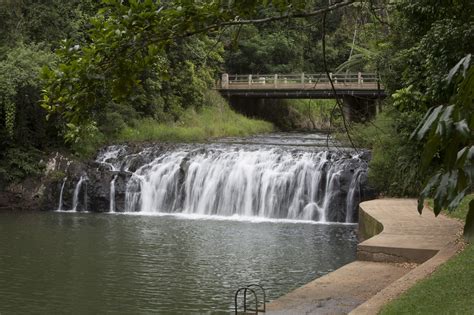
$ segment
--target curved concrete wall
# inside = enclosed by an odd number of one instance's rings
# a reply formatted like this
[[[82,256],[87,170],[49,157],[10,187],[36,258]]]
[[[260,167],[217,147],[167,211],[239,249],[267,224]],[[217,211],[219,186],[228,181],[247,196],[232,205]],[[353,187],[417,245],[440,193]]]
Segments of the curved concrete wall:
[[[421,263],[431,258],[442,248],[457,238],[457,234],[461,227],[460,223],[455,220],[442,216],[435,217],[432,211],[425,208],[421,216],[417,211],[417,201],[413,199],[379,199],[361,203],[359,214],[359,234],[362,241],[357,247],[357,256],[359,260],[402,263],[404,262]]]

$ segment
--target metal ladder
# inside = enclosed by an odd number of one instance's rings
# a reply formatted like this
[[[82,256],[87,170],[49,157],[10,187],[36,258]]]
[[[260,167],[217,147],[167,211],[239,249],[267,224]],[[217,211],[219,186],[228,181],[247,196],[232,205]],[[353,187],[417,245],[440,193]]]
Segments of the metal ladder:
[[[264,288],[260,285],[256,284],[251,284],[244,287],[240,287],[236,292],[234,298],[235,305],[234,309],[235,311],[235,315],[242,314],[257,314],[266,312],[266,296]],[[255,300],[255,308],[251,308],[247,307],[247,292],[250,292],[253,296]],[[239,312],[238,301],[239,295],[243,294],[243,312]],[[263,296],[263,303],[259,303],[258,296],[256,292],[257,291],[252,288],[256,288],[258,292],[259,290]],[[259,309],[259,304],[263,304],[263,308]]]

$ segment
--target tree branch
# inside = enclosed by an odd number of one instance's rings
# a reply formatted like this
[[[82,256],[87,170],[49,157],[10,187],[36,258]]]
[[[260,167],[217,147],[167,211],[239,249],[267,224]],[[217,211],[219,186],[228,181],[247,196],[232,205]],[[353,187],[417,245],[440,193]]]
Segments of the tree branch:
[[[332,79],[327,65],[326,54],[326,20],[327,12],[323,12],[322,33],[322,43],[323,63],[324,69],[331,86],[332,92],[335,98],[336,103],[341,113],[344,128],[349,141],[353,149],[358,153],[359,153],[357,148],[354,143],[351,136],[346,118],[344,115],[343,105],[339,98]]]
[[[296,18],[303,18],[310,17],[318,15],[325,13],[353,4],[353,3],[363,1],[361,0],[343,0],[327,7],[308,12],[292,13],[285,14],[283,15],[257,19],[237,20],[217,23],[213,24],[201,29],[192,32],[184,33],[183,37],[191,36],[200,33],[205,32],[225,26],[245,25],[252,24],[260,24],[287,19]]]

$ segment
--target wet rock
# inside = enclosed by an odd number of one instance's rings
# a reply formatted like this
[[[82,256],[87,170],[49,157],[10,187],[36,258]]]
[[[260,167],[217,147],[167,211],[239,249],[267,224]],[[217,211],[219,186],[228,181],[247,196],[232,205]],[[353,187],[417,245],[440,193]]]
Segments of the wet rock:
[[[139,169],[142,166],[147,163],[150,159],[151,158],[147,158],[141,155],[136,155],[127,161],[125,169],[132,173]]]
[[[276,154],[269,154],[267,158],[275,160],[267,166],[288,163],[288,154],[297,160],[303,161],[290,172],[283,169],[277,171],[288,178],[279,183],[279,178],[267,183],[267,188],[272,187],[273,199],[279,200],[271,210],[271,217],[289,218],[289,210],[292,206],[291,218],[311,218],[315,220],[321,219],[321,209],[325,197],[327,207],[326,220],[344,222],[346,218],[346,210],[351,207],[347,200],[348,195],[352,190],[355,202],[351,211],[354,221],[356,218],[358,202],[372,197],[374,192],[367,188],[367,162],[370,157],[370,152],[362,152],[357,156],[339,152],[329,152],[308,157],[307,151],[277,149]],[[158,162],[152,162],[176,149],[176,145],[159,145],[143,144],[118,147],[102,150],[96,159],[100,161],[107,154],[106,164],[90,161],[85,163],[77,162],[70,164],[66,172],[67,180],[58,179],[45,189],[50,198],[50,209],[58,207],[60,191],[63,183],[63,209],[73,209],[74,191],[78,192],[78,211],[110,212],[111,182],[115,182],[115,211],[138,211],[140,204],[141,186],[147,184],[136,176],[131,180],[134,172],[141,168],[141,173],[146,173],[160,167]],[[219,152],[227,153],[225,157],[239,159],[238,147],[214,147],[190,145],[183,145],[178,148],[188,152],[185,156],[181,155],[172,168],[164,171],[163,176],[170,176],[171,180],[156,189],[163,193],[160,206],[171,212],[181,211],[184,207],[185,181],[191,164],[198,155],[200,159],[208,159],[207,167],[212,168],[214,163],[221,163],[223,168],[233,164],[233,160],[223,161]],[[239,211],[239,205],[225,205],[226,209],[222,209],[222,187],[227,184],[227,194],[238,194],[247,180],[229,186],[225,176],[212,182],[199,182],[195,187],[211,185],[215,191],[209,192],[209,202],[206,206],[209,213],[222,214],[218,211],[230,211],[226,215]],[[311,188],[312,184],[302,184],[300,175],[305,173],[308,166],[313,177],[319,172],[319,184]],[[252,203],[261,202],[261,187],[253,187]],[[137,201],[130,209],[126,209],[125,200],[127,188],[131,199],[135,197]],[[353,180],[357,177],[359,187],[353,187]],[[266,169],[267,175],[272,174],[273,170]],[[232,195],[224,201],[235,200]],[[213,169],[214,174],[220,173],[219,169]],[[81,190],[77,187],[82,178]],[[249,152],[259,152],[257,147]],[[306,207],[314,202],[313,208]],[[296,177],[289,179],[292,173]],[[206,177],[202,174],[201,181]],[[290,162],[287,167],[293,167]]]

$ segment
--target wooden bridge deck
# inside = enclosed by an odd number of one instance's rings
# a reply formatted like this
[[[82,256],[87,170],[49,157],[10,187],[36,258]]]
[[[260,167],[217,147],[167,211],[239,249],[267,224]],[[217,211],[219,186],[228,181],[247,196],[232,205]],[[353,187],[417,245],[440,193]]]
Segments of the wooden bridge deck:
[[[223,74],[218,89],[225,96],[234,96],[264,98],[335,98],[331,83],[325,73],[309,74],[293,74],[283,75],[279,74],[265,75],[235,75]],[[378,98],[386,97],[384,88],[380,83],[377,75],[373,73],[359,73],[330,74],[330,76],[338,97],[348,96]]]
[[[272,84],[268,84],[256,83],[255,82],[250,85],[245,83],[231,83],[225,88],[221,87],[222,90],[229,89],[257,89],[272,90],[276,89],[280,90],[291,89],[306,90],[319,89],[323,90],[332,89],[331,83],[296,83],[280,84],[276,86]],[[352,83],[339,82],[334,84],[335,89],[345,89],[364,90],[368,89],[371,90],[375,90],[378,88],[378,84],[372,82],[360,84]],[[382,85],[380,88],[383,89]]]

